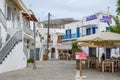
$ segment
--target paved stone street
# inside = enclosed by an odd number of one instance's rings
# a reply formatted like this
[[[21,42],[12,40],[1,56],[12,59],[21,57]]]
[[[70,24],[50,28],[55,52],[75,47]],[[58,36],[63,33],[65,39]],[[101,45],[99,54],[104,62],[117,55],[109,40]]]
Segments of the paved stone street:
[[[34,70],[30,67],[25,68],[25,69],[14,71],[1,74],[0,75],[0,80],[74,80],[76,72],[75,65],[75,61],[68,61],[60,60],[62,61],[58,60],[49,60],[51,61],[47,61],[37,62],[37,68],[38,69]]]
[[[81,80],[120,80],[120,71],[118,72],[112,72],[114,73],[110,72],[102,72],[95,69],[84,69],[83,72],[83,76],[86,76],[86,78]]]
[[[76,70],[75,65],[75,61],[72,61],[68,60],[70,61],[66,60],[68,61],[62,60],[51,60],[47,61],[37,62],[37,69],[35,70],[32,69],[32,67],[27,67],[24,69],[13,71],[1,74],[0,75],[0,80],[75,80],[75,76],[77,72],[80,73],[78,72],[80,71]],[[95,69],[83,69],[83,76],[86,76],[86,78],[81,80],[120,80],[120,71],[118,72],[113,72],[115,73],[109,72],[104,72],[98,71]]]

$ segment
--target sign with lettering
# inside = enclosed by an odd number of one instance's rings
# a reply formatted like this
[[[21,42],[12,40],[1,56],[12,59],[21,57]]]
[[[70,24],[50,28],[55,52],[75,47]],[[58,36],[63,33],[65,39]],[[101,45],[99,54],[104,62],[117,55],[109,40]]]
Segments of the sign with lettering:
[[[88,21],[92,20],[97,19],[97,16],[96,15],[92,15],[88,17],[87,16],[86,21]]]
[[[76,59],[86,59],[87,58],[87,54],[84,52],[76,52],[75,55]]]
[[[110,16],[102,16],[102,19],[101,17],[100,22],[106,23],[109,22],[107,23],[112,23],[112,20]]]

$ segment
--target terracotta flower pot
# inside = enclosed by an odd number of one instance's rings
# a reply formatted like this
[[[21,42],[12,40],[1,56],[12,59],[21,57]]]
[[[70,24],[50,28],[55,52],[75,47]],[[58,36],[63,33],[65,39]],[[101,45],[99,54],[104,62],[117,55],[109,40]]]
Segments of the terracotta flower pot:
[[[49,58],[49,56],[47,55],[43,55],[43,60],[48,60]]]

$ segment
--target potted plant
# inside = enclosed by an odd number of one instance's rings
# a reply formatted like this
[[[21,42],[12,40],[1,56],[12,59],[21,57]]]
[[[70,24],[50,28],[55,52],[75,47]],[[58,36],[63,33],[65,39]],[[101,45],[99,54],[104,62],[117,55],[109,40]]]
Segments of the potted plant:
[[[75,55],[74,54],[70,54],[70,59],[73,60],[75,59]]]
[[[45,50],[45,54],[43,56],[43,60],[48,60],[49,58],[48,53],[49,55],[49,50]]]
[[[31,59],[31,58],[27,60],[27,66],[29,67],[33,65],[34,61],[34,59]]]

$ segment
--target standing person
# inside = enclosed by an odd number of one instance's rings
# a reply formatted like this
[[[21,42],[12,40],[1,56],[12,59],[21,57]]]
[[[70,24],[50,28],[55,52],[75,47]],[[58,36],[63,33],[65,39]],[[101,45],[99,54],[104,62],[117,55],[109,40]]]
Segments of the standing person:
[[[106,60],[105,59],[105,53],[102,53],[101,60],[102,61]]]

